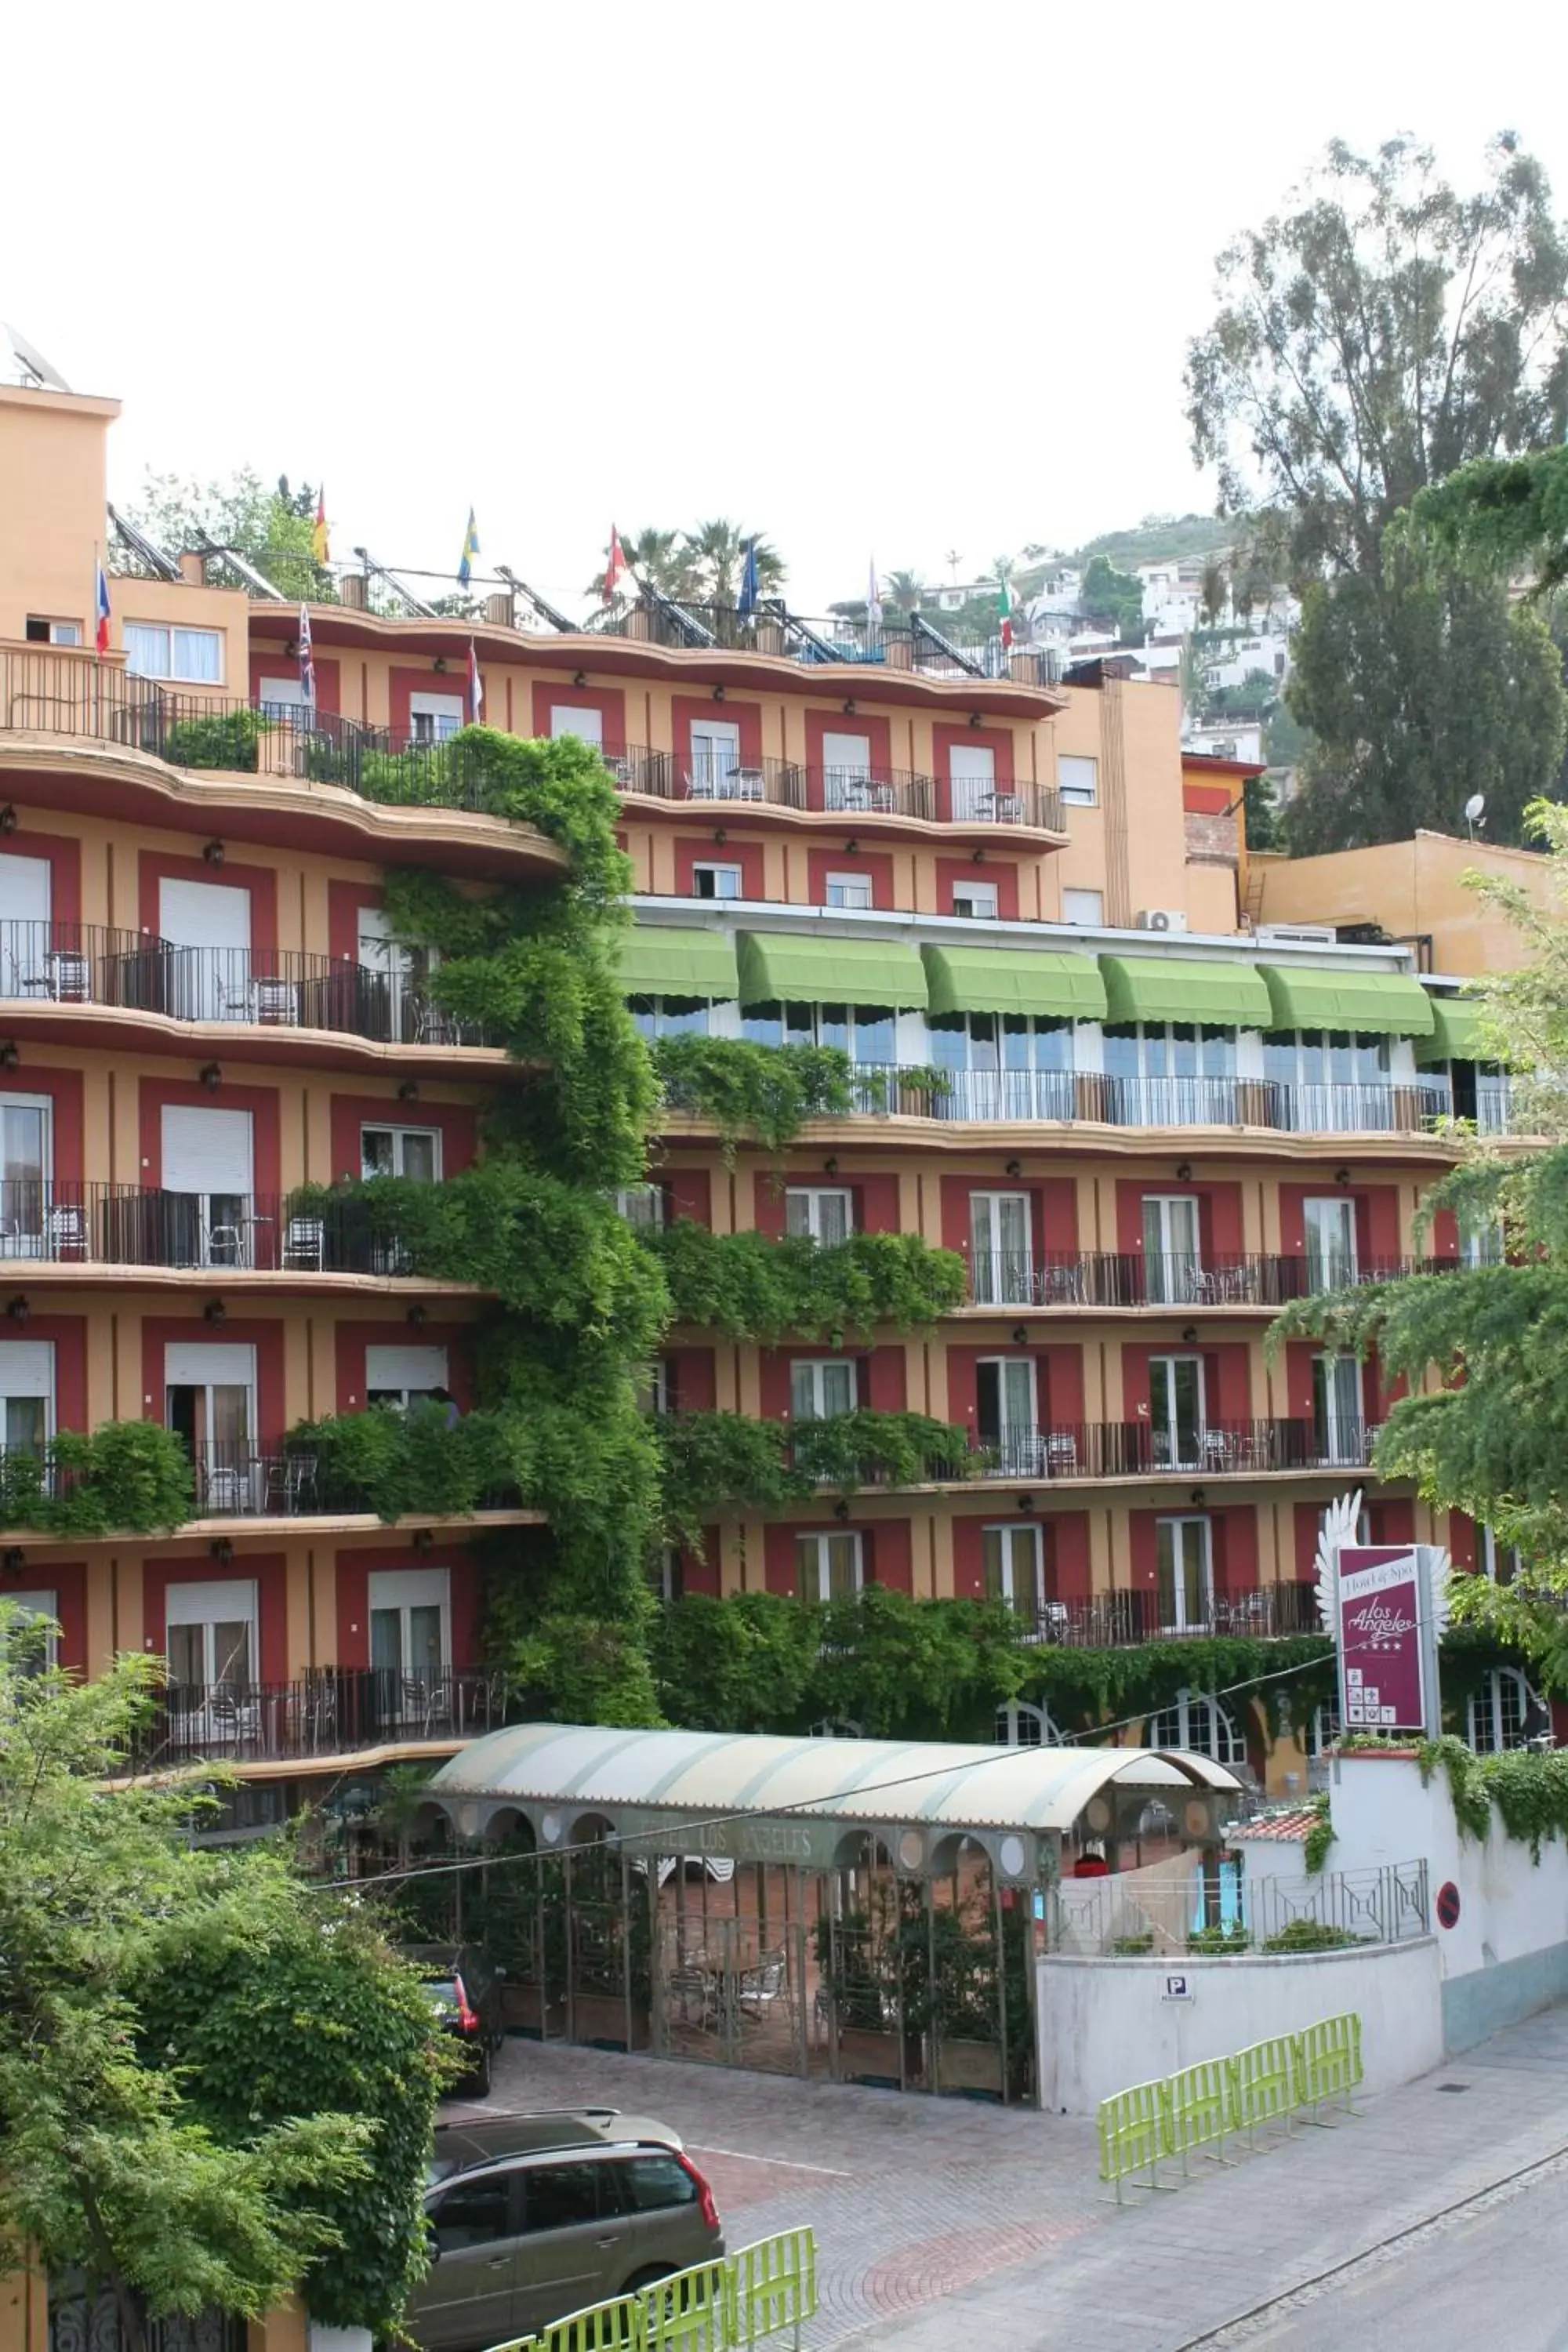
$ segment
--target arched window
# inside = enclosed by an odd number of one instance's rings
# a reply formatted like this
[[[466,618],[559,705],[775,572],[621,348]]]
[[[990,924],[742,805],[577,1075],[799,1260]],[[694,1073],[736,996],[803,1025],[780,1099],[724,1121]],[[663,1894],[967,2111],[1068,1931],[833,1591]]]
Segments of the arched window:
[[[1484,1676],[1468,1702],[1467,1735],[1469,1745],[1479,1753],[1493,1753],[1522,1747],[1528,1738],[1527,1720],[1531,1708],[1540,1708],[1541,1703],[1519,1668],[1494,1668]]]
[[[1044,1708],[1024,1701],[1013,1701],[997,1708],[994,1727],[994,1743],[1010,1747],[1033,1748],[1062,1744],[1062,1735]]]
[[[1245,1738],[1236,1718],[1212,1696],[1185,1689],[1178,1692],[1171,1704],[1145,1721],[1142,1743],[1148,1748],[1196,1751],[1226,1767],[1246,1764]]]

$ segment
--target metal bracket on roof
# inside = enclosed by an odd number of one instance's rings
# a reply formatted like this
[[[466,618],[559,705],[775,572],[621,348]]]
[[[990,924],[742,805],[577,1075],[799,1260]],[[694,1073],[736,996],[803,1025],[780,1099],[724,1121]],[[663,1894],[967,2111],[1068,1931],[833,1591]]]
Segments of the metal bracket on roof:
[[[764,599],[760,602],[758,609],[779,622],[791,640],[810,651],[819,662],[840,663],[845,657],[843,650],[818,634],[805,621],[789,614],[782,599]]]
[[[292,602],[246,559],[230,547],[208,540],[204,537],[197,551],[205,558],[216,558],[225,562],[255,594],[264,600],[282,604]]]
[[[352,551],[362,561],[367,573],[380,579],[388,584],[411,613],[420,617],[435,620],[442,618],[430,606],[415,596],[395,575],[373,559],[364,546],[356,546]]]
[[[498,576],[504,580],[516,594],[523,598],[538,615],[559,634],[581,634],[581,625],[569,620],[503,563],[497,563],[496,570]]]
[[[120,541],[160,578],[177,583],[183,578],[178,564],[119,514],[112,505],[106,502],[106,511],[110,527]]]
[[[973,656],[962,651],[917,610],[909,615],[911,635],[918,644],[923,638],[966,674],[983,679],[986,675],[984,666]]]
[[[670,622],[694,650],[717,649],[719,639],[708,627],[662,591],[632,574],[642,598]]]

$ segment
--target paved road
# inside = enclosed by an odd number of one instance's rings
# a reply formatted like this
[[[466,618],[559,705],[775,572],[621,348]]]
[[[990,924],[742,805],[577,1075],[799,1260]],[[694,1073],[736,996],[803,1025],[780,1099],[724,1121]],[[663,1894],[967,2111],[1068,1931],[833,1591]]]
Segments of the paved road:
[[[1299,2352],[1343,2346],[1365,2309],[1364,2333],[1387,2346],[1435,2352],[1502,2337],[1513,2352],[1568,2352],[1568,2297],[1562,2285],[1568,2201],[1568,2005],[1513,2029],[1420,2083],[1367,2104],[1362,2116],[1206,2173],[1181,2191],[1120,2210],[1100,2198],[1091,2125],[1084,2121],[552,2045],[509,2043],[488,2112],[595,2099],[663,2116],[680,2130],[713,2181],[732,2246],[799,2222],[817,2231],[821,2310],[805,2336],[810,2352],[850,2344],[921,2352],[1181,2352],[1203,2343]],[[1425,2290],[1453,2246],[1467,2245],[1485,2286],[1468,2300]],[[1331,2276],[1385,2242],[1456,2208],[1465,2209],[1373,2271]],[[1561,2158],[1546,2177],[1467,2210],[1508,2177]],[[1325,2276],[1330,2281],[1298,2306],[1276,2304]],[[1418,2325],[1405,2324],[1414,2289],[1423,2291]],[[1558,2334],[1529,2331],[1562,2313]],[[1242,2329],[1228,2325],[1269,2305]]]

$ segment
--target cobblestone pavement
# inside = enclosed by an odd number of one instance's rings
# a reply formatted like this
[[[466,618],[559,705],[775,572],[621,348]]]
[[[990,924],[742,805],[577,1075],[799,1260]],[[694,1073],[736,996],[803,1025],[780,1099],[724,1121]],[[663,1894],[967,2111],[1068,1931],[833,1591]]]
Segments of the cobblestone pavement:
[[[804,2222],[817,2232],[820,2312],[805,2339],[814,2352],[858,2340],[906,2352],[947,2352],[957,2330],[972,2352],[1173,2352],[1568,2144],[1568,2007],[1516,2027],[1422,2082],[1367,2104],[1363,2115],[1205,2173],[1177,2193],[1121,2209],[1101,2200],[1093,2126],[1087,2121],[514,2040],[498,2061],[495,2094],[481,2112],[597,2100],[659,2116],[679,2130],[713,2184],[731,2246]],[[1464,2095],[1442,2095],[1441,2085],[1463,2083]]]

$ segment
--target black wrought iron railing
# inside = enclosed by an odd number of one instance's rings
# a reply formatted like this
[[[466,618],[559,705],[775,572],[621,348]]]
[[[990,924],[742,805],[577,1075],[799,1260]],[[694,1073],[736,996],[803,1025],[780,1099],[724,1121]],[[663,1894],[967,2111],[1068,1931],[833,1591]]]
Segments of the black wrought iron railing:
[[[353,1480],[335,1472],[312,1445],[281,1440],[199,1443],[192,1448],[195,1490],[195,1515],[197,1518],[293,1517],[363,1513],[375,1509],[375,1498]],[[498,1490],[475,1497],[474,1507],[504,1509],[517,1506],[517,1492]]]
[[[1094,1648],[1131,1646],[1151,1640],[1225,1636],[1282,1637],[1321,1630],[1314,1584],[1286,1582],[1235,1591],[1203,1588],[1190,1597],[1155,1589],[1126,1590],[1070,1601],[1044,1596],[1013,1596],[1008,1602],[1029,1637],[1065,1646]]]
[[[505,1717],[503,1680],[475,1668],[425,1677],[394,1669],[327,1667],[289,1684],[261,1684],[232,1680],[211,1685],[170,1684],[158,1696],[154,1711],[139,1736],[134,1760],[142,1769],[210,1757],[224,1760],[309,1759],[401,1741],[466,1738],[498,1727]]]
[[[1209,1476],[1363,1468],[1369,1463],[1376,1426],[1357,1417],[1329,1416],[1313,1419],[1210,1421],[1192,1427],[1163,1425],[1152,1418],[1120,1422],[1007,1426],[996,1431],[976,1430],[972,1438],[972,1475],[1016,1483],[1119,1477]]]
[[[386,1277],[414,1272],[412,1253],[390,1214],[363,1197],[326,1198],[253,1194],[198,1193],[123,1185],[14,1177],[0,1182],[0,1262],[144,1267],[222,1273],[351,1274]]]
[[[1363,1286],[1417,1273],[1451,1271],[1458,1261],[1413,1258],[1327,1262],[1312,1256],[1257,1254],[1201,1256],[1177,1253],[1028,1253],[975,1250],[970,1256],[970,1301],[976,1306],[1212,1308],[1232,1307],[1274,1308],[1325,1289]]]

